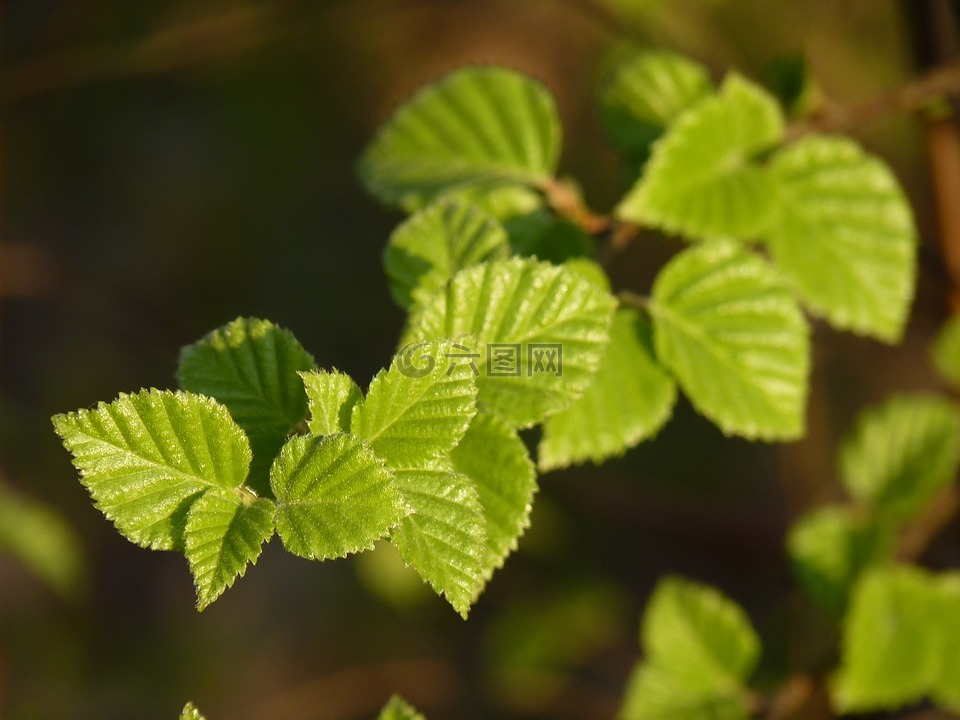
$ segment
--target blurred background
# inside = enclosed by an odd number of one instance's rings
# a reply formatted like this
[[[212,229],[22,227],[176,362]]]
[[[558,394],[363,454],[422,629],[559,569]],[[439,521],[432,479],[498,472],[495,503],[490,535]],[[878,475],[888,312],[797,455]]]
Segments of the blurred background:
[[[607,57],[622,42],[680,50],[707,64],[718,79],[730,66],[763,81],[778,58],[802,53],[825,95],[843,104],[895,87],[916,74],[919,60],[904,7],[919,0],[426,0],[0,0],[0,507],[22,531],[0,539],[0,718],[173,719],[189,698],[212,720],[342,720],[373,717],[392,692],[400,692],[433,719],[613,717],[637,650],[638,616],[655,581],[669,572],[714,584],[745,606],[767,643],[759,682],[772,684],[834,640],[831,627],[799,602],[783,553],[784,532],[802,511],[839,497],[834,468],[835,446],[859,409],[895,390],[937,388],[925,349],[946,311],[946,288],[923,125],[898,115],[856,129],[855,136],[891,163],[913,202],[923,239],[920,290],[905,343],[894,349],[817,325],[808,439],[785,447],[725,439],[683,401],[662,435],[619,460],[543,476],[528,534],[465,622],[398,565],[391,549],[321,565],[294,558],[274,540],[244,579],[200,615],[183,556],[142,550],[123,539],[92,506],[48,418],[144,387],[173,388],[178,348],[239,315],[267,317],[291,329],[324,367],[337,366],[364,384],[391,357],[404,315],[391,301],[379,258],[398,216],[364,195],[353,168],[365,144],[394,107],[422,84],[466,63],[496,63],[542,80],[556,96],[566,131],[562,171],[579,179],[591,207],[607,212],[624,190],[622,167],[604,141],[594,99]],[[645,292],[664,246],[638,239],[612,268],[616,284]],[[931,564],[958,562],[956,523],[927,554]]]

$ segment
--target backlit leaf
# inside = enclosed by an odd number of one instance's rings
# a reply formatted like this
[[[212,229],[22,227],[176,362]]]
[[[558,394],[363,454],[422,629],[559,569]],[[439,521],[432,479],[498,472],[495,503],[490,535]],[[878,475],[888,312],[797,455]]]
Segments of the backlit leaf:
[[[271,483],[276,499],[276,529],[288,551],[303,557],[321,560],[340,557],[369,548],[398,524],[408,511],[391,473],[363,441],[348,433],[321,437],[294,437],[286,444],[271,469]]]
[[[776,183],[766,169],[752,161],[757,154],[775,145],[783,135],[783,116],[774,98],[754,84],[736,75],[727,78],[719,94],[706,98],[682,114],[655,147],[642,177],[614,211],[622,219],[701,239],[721,236],[754,237],[769,224],[777,202]]]
[[[629,448],[654,435],[670,417],[676,398],[676,384],[658,363],[653,354],[651,328],[634,309],[619,309],[612,325],[610,342],[594,380],[582,397],[571,406],[546,420],[539,448],[539,465],[542,471],[559,468],[589,460],[597,463],[622,454]]]
[[[606,346],[615,302],[611,295],[567,269],[528,259],[515,258],[477,265],[455,275],[445,290],[434,295],[411,319],[405,343],[440,337],[473,336],[478,371],[479,406],[519,427],[528,427],[567,407],[582,395],[592,380]]]
[[[58,415],[53,418],[55,429],[74,458],[74,463],[96,504],[124,536],[137,544],[155,549],[183,548],[183,529],[189,507],[208,488],[234,489],[240,487],[246,478],[251,456],[249,443],[224,406],[209,398],[181,392],[145,390],[135,394],[123,394],[113,403],[101,403],[94,409]]]
[[[810,308],[835,326],[895,343],[901,337],[914,293],[917,235],[908,201],[889,168],[881,160],[864,152],[855,142],[844,137],[807,137],[775,155],[770,168],[780,189],[779,208],[769,232],[769,247],[776,262]]]
[[[561,130],[553,98],[541,84],[513,71],[495,67],[470,67],[458,70],[423,88],[397,109],[364,153],[359,169],[361,178],[368,190],[381,201],[411,210],[421,207],[437,195],[456,188],[484,185],[523,184],[534,185],[551,176],[556,169],[561,143]]]
[[[809,365],[809,334],[807,324],[794,299],[765,261],[732,241],[714,241],[687,249],[668,263],[655,280],[650,308],[654,319],[656,357],[672,372],[696,409],[729,434],[769,440],[796,440],[803,432]]]
[[[310,418],[308,426],[310,433],[317,435],[328,435],[349,430],[353,411],[355,407],[363,402],[363,393],[349,375],[336,371],[320,371],[300,373],[308,399]]]

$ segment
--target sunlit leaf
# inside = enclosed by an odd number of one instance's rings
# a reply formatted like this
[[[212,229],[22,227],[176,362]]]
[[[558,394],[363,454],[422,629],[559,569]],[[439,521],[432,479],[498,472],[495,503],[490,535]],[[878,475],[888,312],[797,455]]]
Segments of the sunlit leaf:
[[[803,432],[809,365],[809,334],[807,324],[794,299],[768,264],[733,241],[716,241],[689,248],[669,262],[656,278],[650,307],[654,320],[656,357],[672,372],[696,409],[720,427],[725,433],[769,440],[796,440]]]
[[[840,457],[842,479],[851,495],[884,517],[899,521],[907,519],[924,506],[941,487],[955,479],[960,461],[960,412],[954,404],[939,396],[894,396],[881,405],[864,411],[859,418],[855,431],[843,444]]]
[[[485,260],[503,258],[509,254],[509,240],[506,232],[500,224],[490,216],[473,206],[450,200],[437,202],[411,217],[394,231],[385,251],[384,263],[393,296],[401,307],[409,308],[417,297],[437,291],[458,271]]]
[[[369,548],[398,524],[408,511],[394,479],[383,463],[363,441],[348,433],[321,437],[295,437],[285,445],[271,470],[271,483],[276,499],[276,527],[285,547],[292,553],[306,558],[321,560],[340,557]]]
[[[434,295],[412,318],[404,342],[467,335],[474,337],[480,407],[500,416],[517,427],[528,427],[569,406],[587,389],[594,375],[608,340],[615,299],[600,288],[566,269],[529,259],[517,258],[478,265],[456,274],[445,290]]]
[[[682,114],[655,147],[642,177],[614,211],[622,219],[702,239],[720,236],[753,237],[769,224],[778,199],[775,181],[765,168],[752,161],[757,154],[775,145],[783,135],[783,119],[777,101],[759,87],[736,75],[731,75],[724,83],[719,94],[706,98]]]
[[[774,259],[808,305],[835,326],[895,343],[901,337],[914,293],[917,237],[908,200],[887,165],[881,160],[864,152],[854,141],[845,138],[811,136],[776,154],[770,167],[780,189],[779,209],[769,230],[769,243]]]
[[[210,490],[192,504],[188,514],[185,533],[185,552],[198,594],[198,610],[202,610],[233,584],[236,578],[245,575],[247,563],[255,563],[261,552],[262,544],[273,535],[275,507],[269,499],[254,497],[250,492],[223,492]]]
[[[931,349],[931,353],[934,364],[942,376],[954,387],[960,387],[960,315],[950,319],[942,326],[935,339]]]
[[[235,420],[249,437],[254,457],[249,483],[260,494],[267,494],[269,468],[291,430],[306,418],[307,399],[298,373],[315,368],[315,362],[292,334],[268,321],[254,318],[238,318],[182,350],[177,375],[181,387],[188,391],[212,397],[225,405]]]
[[[184,707],[181,713],[179,720],[205,720],[204,716],[199,712],[192,702],[188,702]]]
[[[208,488],[234,489],[242,485],[247,476],[251,453],[247,438],[231,417],[226,408],[210,398],[179,392],[145,390],[135,394],[123,394],[113,403],[100,403],[95,409],[54,416],[53,423],[65,446],[74,456],[74,463],[96,504],[124,536],[137,544],[155,549],[182,549],[184,524],[189,506]]]
[[[366,150],[359,167],[360,176],[368,190],[383,202],[411,209],[421,207],[437,195],[455,188],[480,185],[537,184],[554,173],[560,152],[561,130],[553,98],[541,84],[513,71],[495,67],[470,67],[458,70],[425,87],[397,109]]]
[[[313,435],[328,435],[349,430],[353,411],[355,407],[363,402],[363,393],[349,375],[336,371],[320,371],[300,373],[308,399],[310,418],[308,429]]]
[[[378,720],[425,720],[425,717],[419,713],[410,705],[399,696],[393,695],[383,709],[378,717]]]
[[[676,384],[657,362],[653,354],[651,328],[634,309],[621,309],[616,314],[612,325],[610,342],[594,380],[583,396],[570,407],[546,421],[539,449],[539,465],[542,471],[559,468],[589,460],[597,463],[622,454],[629,448],[654,435],[670,417],[676,398]]]
[[[480,412],[474,419],[464,437],[450,454],[455,469],[470,478],[476,486],[486,525],[486,552],[484,562],[485,576],[489,579],[495,569],[502,567],[505,558],[517,547],[518,539],[528,526],[533,497],[537,489],[535,470],[524,443],[510,426],[495,416]]]

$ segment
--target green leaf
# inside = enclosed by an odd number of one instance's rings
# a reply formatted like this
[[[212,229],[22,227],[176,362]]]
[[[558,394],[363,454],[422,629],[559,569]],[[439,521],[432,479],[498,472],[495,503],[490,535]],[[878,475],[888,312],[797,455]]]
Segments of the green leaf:
[[[4,484],[0,482],[0,554],[9,554],[61,596],[66,599],[74,599],[82,588],[85,572],[81,543],[63,517],[55,510],[33,500],[25,498],[14,492]]]
[[[184,707],[181,713],[179,720],[205,720],[204,716],[199,712],[192,702],[188,702]]]
[[[348,433],[321,437],[294,437],[284,447],[271,469],[270,480],[276,499],[276,527],[286,549],[299,556],[320,560],[340,557],[372,547],[375,541],[385,536],[408,512],[393,477],[383,463],[362,440]]]
[[[844,713],[877,710],[890,710],[919,700],[931,690],[938,681],[942,667],[941,646],[934,624],[939,620],[940,603],[933,577],[915,568],[897,567],[868,572],[855,588],[843,630],[843,653],[840,670],[836,677],[832,695],[835,708]]]
[[[739,688],[754,671],[760,654],[760,642],[746,615],[738,605],[713,588],[678,578],[668,578],[657,586],[645,612],[642,627],[642,643],[650,663],[681,681],[690,692],[723,694]]]
[[[477,487],[467,476],[455,472],[445,463],[437,461],[433,467],[394,469],[396,481],[413,512],[405,518],[394,532],[392,539],[405,563],[412,566],[464,618],[485,584],[486,525]]]
[[[418,712],[398,695],[393,695],[383,709],[378,717],[378,720],[425,720],[424,716]]]
[[[236,578],[245,575],[247,563],[255,563],[261,552],[261,545],[273,535],[275,508],[271,500],[256,497],[248,491],[239,490],[232,493],[210,490],[193,503],[188,514],[185,533],[186,539],[186,555],[198,594],[198,610],[203,610],[233,584]]]
[[[957,680],[960,676],[960,618],[960,573],[952,572],[939,575],[936,602],[938,607],[932,618],[935,628],[933,634],[939,646],[939,654],[941,661],[940,670],[936,677],[930,694],[934,702],[956,713],[960,713],[960,684]]]
[[[125,537],[140,545],[154,549],[182,549],[184,524],[189,506],[208,488],[234,489],[240,487],[246,478],[251,456],[248,440],[224,406],[209,398],[181,392],[145,390],[135,394],[123,394],[113,403],[100,403],[95,409],[54,416],[53,423],[65,446],[74,456],[74,464],[81,474],[81,481],[90,492],[97,506]]]
[[[363,393],[349,375],[336,371],[320,371],[300,373],[308,398],[310,418],[308,425],[310,433],[317,435],[329,435],[349,430],[353,411],[363,400]]]
[[[425,87],[399,108],[382,128],[363,156],[359,168],[361,179],[368,190],[381,201],[411,210],[421,207],[442,192],[461,187],[512,184],[536,185],[554,174],[557,165],[561,141],[561,129],[553,98],[542,85],[513,71],[494,67],[471,67],[458,70]]]
[[[873,509],[881,516],[896,522],[906,520],[923,507],[939,489],[955,479],[960,461],[960,411],[949,401],[936,396],[914,395],[893,397],[880,406],[866,410],[859,417],[855,431],[844,443],[840,455],[840,465],[843,482],[852,496]]]
[[[401,307],[409,308],[421,293],[428,294],[439,290],[458,271],[485,260],[502,258],[509,255],[509,240],[503,227],[489,215],[470,205],[451,200],[444,200],[431,205],[410,218],[394,231],[385,252],[384,263],[394,298]]]
[[[476,485],[486,525],[485,577],[489,579],[495,569],[500,568],[509,554],[517,548],[518,539],[529,525],[529,517],[534,495],[537,490],[536,473],[524,443],[510,426],[495,416],[480,412],[474,419],[462,440],[450,453],[454,469],[470,478]]]
[[[298,372],[315,369],[315,362],[291,333],[265,320],[250,318],[239,318],[210,333],[198,342],[182,348],[177,376],[182,389],[212,397],[225,405],[235,420],[248,435],[254,455],[250,484],[261,496],[269,492],[267,481],[269,468],[291,430],[305,419],[307,412],[307,400]]]
[[[937,335],[931,348],[931,353],[934,364],[941,375],[954,387],[960,387],[960,316],[955,316],[944,323]]]
[[[375,453],[392,469],[428,466],[451,450],[464,435],[476,410],[477,385],[469,364],[457,363],[458,344],[446,339],[406,348],[394,358],[390,368],[381,372],[372,380],[365,401],[353,414],[351,431],[366,440]],[[424,365],[414,365],[422,360]]]
[[[809,334],[807,324],[797,305],[768,264],[732,241],[716,241],[689,248],[670,261],[661,271],[654,284],[650,308],[654,319],[654,336],[657,358],[673,373],[696,409],[727,433],[768,440],[792,440],[802,435],[809,366]]]
[[[893,343],[901,338],[914,292],[917,236],[908,201],[889,168],[881,160],[864,152],[856,143],[843,137],[807,137],[774,156],[770,169],[780,189],[780,207],[769,230],[769,246],[774,259],[808,306],[835,326]]]
[[[706,69],[701,65],[681,55],[662,51],[649,51],[636,54],[618,66],[602,90],[600,98],[602,117],[606,131],[612,142],[632,160],[640,162],[646,160],[652,143],[685,111],[712,93],[713,87]]]
[[[435,295],[414,314],[405,339],[407,343],[439,337],[473,336],[475,344],[479,406],[520,427],[528,427],[567,407],[582,395],[592,380],[606,346],[615,302],[611,295],[566,269],[529,259],[514,258],[477,265],[455,275],[445,290]]]
[[[706,718],[713,720],[747,720],[750,716],[750,708],[746,694],[732,689],[728,692],[704,692],[691,689],[683,679],[657,666],[639,663],[628,681],[624,703],[619,716],[623,720],[702,720]]]
[[[790,557],[800,584],[808,596],[833,615],[840,617],[846,608],[848,597],[855,581],[866,568],[892,560],[894,548],[893,534],[855,513],[851,508],[840,506],[829,506],[803,516],[791,530],[787,542]]]
[[[544,471],[590,460],[598,464],[611,457],[622,455],[627,449],[656,434],[669,418],[676,400],[676,384],[657,362],[653,352],[651,328],[634,309],[621,308],[616,313],[612,327],[610,342],[593,382],[582,397],[570,407],[546,421],[539,449],[539,467]]]
[[[776,144],[783,135],[783,118],[776,101],[761,88],[735,74],[728,77],[718,95],[709,97],[684,112],[656,146],[643,176],[617,207],[615,214],[622,219],[698,238],[722,236],[750,237],[756,235],[768,225],[777,203],[777,192],[774,180],[766,170],[752,161],[755,156]]]

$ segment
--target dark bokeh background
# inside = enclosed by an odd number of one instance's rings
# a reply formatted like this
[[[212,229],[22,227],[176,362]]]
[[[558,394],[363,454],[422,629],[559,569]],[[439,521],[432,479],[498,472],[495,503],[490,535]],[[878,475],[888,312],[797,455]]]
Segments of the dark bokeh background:
[[[69,523],[85,561],[84,584],[72,600],[56,594],[8,558],[0,560],[0,718],[171,719],[190,698],[213,720],[371,718],[394,690],[437,719],[612,717],[637,650],[637,619],[650,588],[663,573],[680,573],[715,584],[743,604],[768,642],[761,678],[775,683],[785,667],[830,642],[829,630],[799,608],[782,552],[785,529],[799,512],[838,495],[833,474],[834,446],[858,409],[890,392],[936,386],[924,353],[944,305],[922,129],[911,118],[887,118],[856,131],[859,139],[891,162],[914,203],[925,243],[921,290],[906,343],[897,349],[838,334],[818,324],[809,439],[781,448],[726,439],[683,404],[662,436],[616,462],[543,476],[530,531],[466,621],[400,573],[387,552],[320,565],[292,558],[274,541],[244,579],[200,615],[183,557],[139,549],[121,538],[91,505],[51,427],[48,417],[146,386],[172,387],[178,348],[237,315],[265,316],[291,329],[324,366],[337,366],[363,383],[391,357],[403,316],[389,298],[379,256],[398,215],[368,199],[355,178],[354,163],[380,121],[419,85],[465,63],[498,63],[537,76],[556,94],[565,126],[564,171],[580,179],[592,206],[606,211],[622,192],[618,162],[603,141],[593,101],[605,54],[623,37],[689,52],[721,75],[732,64],[759,80],[776,57],[803,50],[825,93],[843,103],[898,84],[914,73],[906,28],[895,0],[679,0],[327,0],[320,2],[217,0],[3,0],[0,93],[0,473],[15,491],[57,509]],[[619,285],[641,290],[663,248],[640,238],[612,269]]]

